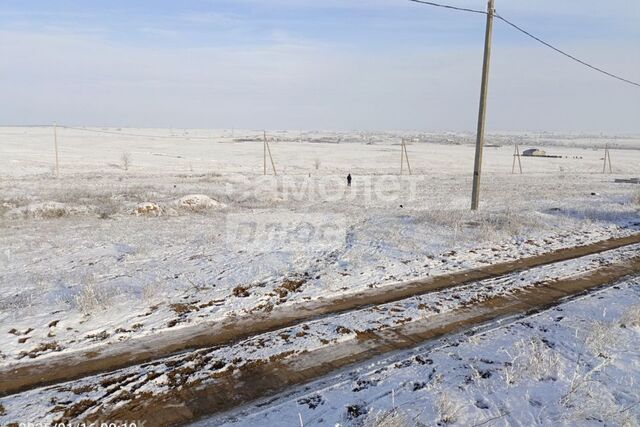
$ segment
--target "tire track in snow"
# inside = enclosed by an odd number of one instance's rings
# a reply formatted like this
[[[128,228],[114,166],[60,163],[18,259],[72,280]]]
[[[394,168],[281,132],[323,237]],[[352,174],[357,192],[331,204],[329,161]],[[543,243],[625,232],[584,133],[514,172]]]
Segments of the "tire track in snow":
[[[247,315],[231,317],[226,320],[175,329],[89,350],[47,356],[35,362],[10,365],[0,370],[0,397],[42,386],[76,379],[101,372],[106,372],[166,357],[184,351],[223,345],[263,333],[295,325],[310,319],[352,311],[357,309],[401,300],[414,296],[442,290],[554,263],[560,262],[640,243],[640,233],[626,237],[611,239],[583,246],[562,249],[545,254],[444,275],[386,285],[332,298],[321,298],[284,307],[274,307],[270,313],[251,313]]]
[[[26,418],[25,410],[42,416],[51,414],[64,417],[52,421],[59,422],[126,420],[147,420],[153,425],[178,425],[209,414],[218,413],[266,396],[272,396],[292,386],[312,380],[350,365],[398,350],[421,346],[426,341],[480,325],[501,318],[539,310],[628,275],[640,273],[640,261],[636,246],[533,269],[495,278],[412,298],[313,320],[289,329],[271,332],[225,347],[199,350],[89,378],[23,393],[3,400],[11,415]],[[424,314],[418,314],[411,306],[415,306]]]

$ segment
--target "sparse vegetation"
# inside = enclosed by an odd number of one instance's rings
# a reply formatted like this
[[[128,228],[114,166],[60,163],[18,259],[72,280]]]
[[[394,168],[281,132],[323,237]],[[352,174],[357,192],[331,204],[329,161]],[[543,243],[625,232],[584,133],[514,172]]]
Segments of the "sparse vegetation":
[[[410,421],[409,416],[404,412],[397,409],[393,409],[388,411],[381,411],[369,413],[361,427],[412,427],[416,425],[415,423]]]
[[[443,391],[444,392],[439,393],[435,401],[435,407],[437,415],[438,415],[439,423],[443,425],[448,425],[456,423],[460,412],[464,407],[448,393]]]
[[[615,351],[614,347],[619,338],[616,332],[616,325],[608,322],[600,321],[593,321],[587,329],[587,334],[585,338],[585,346],[594,356],[608,358]]]
[[[109,195],[98,199],[96,205],[96,213],[100,219],[109,219],[119,211],[119,206],[117,202],[113,196]]]
[[[494,242],[506,238],[511,238],[520,235],[525,231],[540,226],[539,222],[534,216],[510,209],[494,212],[472,212],[461,209],[445,209],[441,210],[432,210],[422,213],[415,220],[419,223],[425,222],[446,227],[450,230],[449,236],[453,242],[461,239],[489,242]]]
[[[83,314],[88,315],[94,312],[107,309],[112,303],[114,297],[116,296],[114,290],[108,291],[101,287],[95,282],[95,278],[91,275],[86,275],[79,290],[74,297],[75,306]]]
[[[165,290],[165,284],[162,282],[149,282],[151,283],[146,283],[141,286],[141,300],[148,304],[156,303],[161,299],[163,294]]]
[[[131,165],[132,157],[131,159],[131,154],[128,152],[123,152],[121,156],[121,162],[122,168],[124,171],[128,171]]]
[[[620,326],[627,328],[640,328],[640,305],[635,305],[628,309],[621,317],[619,321]]]
[[[512,385],[520,381],[528,378],[532,378],[537,381],[554,379],[557,375],[560,360],[559,355],[537,336],[530,339],[517,341],[511,349],[502,350],[509,356],[510,360],[503,370],[503,375],[507,384]]]
[[[55,341],[47,342],[41,343],[36,347],[29,351],[24,351],[20,353],[19,359],[26,357],[31,358],[35,358],[45,353],[52,352],[58,352],[63,350],[63,347]]]
[[[584,343],[582,351],[587,350],[594,362],[590,363],[580,363],[586,355],[580,353],[574,370],[569,389],[562,397],[561,404],[570,408],[576,408],[573,415],[579,415],[585,417],[597,407],[599,411],[611,412],[611,406],[618,406],[615,402],[607,403],[608,408],[603,408],[602,397],[599,398],[600,402],[589,402],[598,398],[597,387],[598,381],[594,382],[593,377],[603,371],[617,359],[625,350],[621,348],[620,335],[618,331],[621,328],[634,327],[640,325],[640,306],[633,306],[622,314],[618,320],[609,322],[601,321],[595,321],[591,322],[584,333]]]

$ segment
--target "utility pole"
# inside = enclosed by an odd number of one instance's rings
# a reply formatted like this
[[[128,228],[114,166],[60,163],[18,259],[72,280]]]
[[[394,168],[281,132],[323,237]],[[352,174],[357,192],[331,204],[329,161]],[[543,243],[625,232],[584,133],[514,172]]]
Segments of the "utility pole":
[[[266,131],[264,131],[264,148],[263,171],[264,175],[266,175],[267,164],[266,161],[267,153],[268,153],[271,163],[273,171],[274,176],[277,175],[275,165],[266,136]]]
[[[512,172],[510,173],[515,174],[516,156],[519,168],[520,174],[523,174],[522,169],[520,155],[519,146],[517,143],[515,146],[513,157],[514,155],[512,166]]]
[[[54,139],[55,159],[55,174],[56,178],[59,177],[59,160],[58,151],[57,130],[57,124],[58,123],[54,122]]]
[[[401,147],[401,166],[400,175],[404,174],[403,173],[404,159],[404,138],[402,138]]]
[[[263,136],[263,175],[266,175],[266,164],[267,150],[267,146],[266,131],[264,131]]]
[[[403,170],[405,159],[406,161],[407,166],[409,174],[410,175],[412,175],[411,169],[408,156],[408,151],[407,153],[405,138],[402,138],[401,147],[401,166],[400,175],[403,175]]]
[[[611,158],[608,146],[606,143],[605,147],[605,151],[603,169],[602,173],[605,174],[606,172],[607,163],[608,161],[609,170],[609,174],[611,174],[612,173]]]
[[[267,141],[267,148],[273,171],[274,176],[278,175],[277,174],[274,161],[271,153],[269,144]]]
[[[408,152],[407,153],[406,143],[403,138],[403,143],[402,143],[404,151],[406,161],[409,174],[410,175],[412,175],[411,169],[409,161]]]
[[[476,145],[473,181],[471,210],[477,210],[479,205],[480,183],[483,154],[485,124],[486,108],[486,101],[488,88],[488,84],[490,60],[494,7],[494,0],[488,0],[486,30],[485,39],[484,54],[480,100],[478,120]]]

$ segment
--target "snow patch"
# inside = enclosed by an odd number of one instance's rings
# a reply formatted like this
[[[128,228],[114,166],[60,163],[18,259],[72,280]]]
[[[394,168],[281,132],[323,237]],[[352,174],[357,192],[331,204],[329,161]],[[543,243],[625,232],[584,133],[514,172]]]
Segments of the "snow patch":
[[[82,205],[72,205],[51,201],[46,201],[39,203],[34,203],[21,207],[9,210],[6,215],[12,218],[32,218],[36,219],[45,218],[59,218],[74,215],[86,214],[91,211],[91,207]]]
[[[201,210],[215,208],[219,208],[224,207],[224,204],[213,199],[205,195],[201,194],[190,194],[192,195],[187,195],[181,198],[176,201],[177,206],[182,208],[196,211]]]

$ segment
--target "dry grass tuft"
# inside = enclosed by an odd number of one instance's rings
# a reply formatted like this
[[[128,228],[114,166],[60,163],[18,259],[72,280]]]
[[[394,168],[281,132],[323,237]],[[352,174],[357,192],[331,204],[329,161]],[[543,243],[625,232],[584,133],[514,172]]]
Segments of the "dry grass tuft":
[[[628,309],[621,317],[619,321],[620,325],[624,327],[630,328],[640,328],[640,305],[636,305]]]
[[[132,161],[131,154],[128,152],[123,152],[121,156],[121,162],[122,168],[124,171],[128,171],[131,165]]]
[[[610,323],[598,321],[594,321],[589,327],[585,341],[585,345],[595,356],[606,357],[612,353],[612,349],[618,340],[618,336],[615,332],[615,326]]]
[[[415,423],[410,422],[408,416],[403,412],[397,409],[393,409],[388,411],[379,411],[375,413],[370,413],[364,421],[361,427],[409,427],[415,425]]]
[[[74,301],[77,309],[82,313],[86,315],[99,311],[103,311],[111,306],[116,295],[114,292],[109,292],[97,285],[93,276],[89,275],[84,279],[79,291],[74,297]]]
[[[435,401],[435,408],[439,418],[438,425],[446,425],[455,424],[458,419],[459,414],[464,407],[450,395],[444,391],[438,395]]]
[[[510,364],[505,367],[503,374],[505,381],[510,385],[525,379],[530,378],[540,381],[557,377],[560,358],[558,354],[536,336],[528,340],[521,340],[515,343],[512,349],[503,351],[511,358]]]

